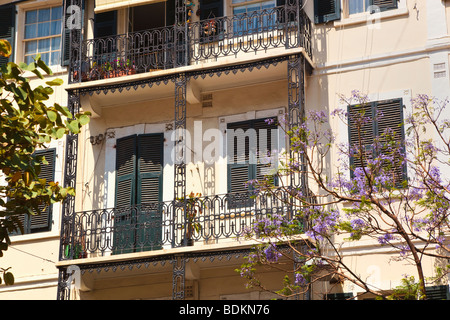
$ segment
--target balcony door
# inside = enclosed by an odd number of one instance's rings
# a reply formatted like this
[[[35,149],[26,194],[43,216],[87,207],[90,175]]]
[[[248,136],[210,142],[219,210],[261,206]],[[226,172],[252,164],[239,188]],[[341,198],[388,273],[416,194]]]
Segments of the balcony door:
[[[116,187],[113,250],[115,254],[161,249],[162,227],[161,222],[163,173],[163,134],[145,134],[143,135],[134,135],[118,139],[116,145]]]

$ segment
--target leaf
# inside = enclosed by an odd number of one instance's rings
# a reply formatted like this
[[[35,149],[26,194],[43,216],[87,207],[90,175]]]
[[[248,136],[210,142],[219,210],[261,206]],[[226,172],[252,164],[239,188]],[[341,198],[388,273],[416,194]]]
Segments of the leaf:
[[[60,128],[56,130],[56,134],[55,134],[57,139],[61,139],[64,135],[66,130],[64,128]]]
[[[51,110],[47,110],[47,115],[49,119],[51,122],[55,122],[57,118],[57,114],[56,112]]]
[[[44,61],[41,60],[39,55],[38,53],[39,58],[38,56],[37,59],[37,65],[49,75],[52,75],[52,72],[50,68],[46,65]]]
[[[88,116],[84,114],[79,117],[79,121],[80,125],[84,125],[88,124],[90,120],[89,116]]]
[[[79,128],[79,124],[78,120],[70,120],[72,121],[68,121],[67,124],[68,129],[73,133],[76,134],[80,132]]]
[[[50,81],[47,81],[46,84],[50,86],[58,86],[63,84],[63,80],[58,78],[54,79]]]

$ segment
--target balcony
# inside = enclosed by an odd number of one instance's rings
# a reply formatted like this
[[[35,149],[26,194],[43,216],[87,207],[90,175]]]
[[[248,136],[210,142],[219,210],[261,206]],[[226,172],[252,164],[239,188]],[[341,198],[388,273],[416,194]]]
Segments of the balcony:
[[[305,54],[311,59],[311,23],[304,11],[300,9],[299,0],[287,0],[285,5],[259,11],[237,15],[209,19],[185,24],[181,26],[173,25],[159,28],[113,36],[86,40],[81,43],[81,53],[77,52],[77,57],[72,59],[71,65],[70,82],[74,83],[113,78],[127,75],[138,74],[202,64],[229,61],[233,58],[236,63],[247,54],[251,54],[296,48],[303,48]],[[78,54],[82,55],[79,60]]]
[[[288,193],[280,190],[270,194],[262,193],[251,197],[247,194],[229,194],[206,197],[189,198],[183,201],[160,202],[156,203],[122,208],[105,209],[85,211],[76,213],[66,223],[66,232],[63,236],[61,242],[63,253],[63,260],[101,257],[128,253],[159,250],[191,246],[207,246],[211,244],[226,243],[231,246],[243,237],[246,229],[252,226],[253,222],[263,219],[275,214],[291,217],[293,212],[293,206],[289,204],[290,198]],[[299,226],[303,226],[303,222],[299,221]]]

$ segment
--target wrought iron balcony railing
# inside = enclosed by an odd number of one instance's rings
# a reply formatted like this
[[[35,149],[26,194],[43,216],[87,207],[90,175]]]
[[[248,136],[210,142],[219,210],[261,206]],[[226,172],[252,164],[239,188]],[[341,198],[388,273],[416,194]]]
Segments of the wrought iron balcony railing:
[[[205,245],[217,243],[221,241],[232,241],[244,236],[246,229],[252,226],[253,222],[263,219],[276,214],[291,217],[294,209],[289,197],[288,192],[281,191],[269,194],[262,193],[250,198],[248,194],[231,194],[191,198],[184,200],[133,206],[124,208],[93,210],[75,213],[70,219],[65,221],[67,233],[61,240],[63,260],[113,255],[126,253],[166,249],[200,244]],[[298,222],[303,227],[303,222]]]
[[[226,17],[222,17],[187,23],[181,26],[170,26],[125,34],[87,40],[81,43],[81,62],[79,57],[73,58],[71,62],[71,77],[70,82],[76,82],[110,78],[125,75],[168,69],[214,61],[228,57],[240,57],[244,54],[279,48],[304,48],[305,52],[311,57],[311,23],[309,18],[299,6],[299,0],[287,0],[285,5],[258,11]]]

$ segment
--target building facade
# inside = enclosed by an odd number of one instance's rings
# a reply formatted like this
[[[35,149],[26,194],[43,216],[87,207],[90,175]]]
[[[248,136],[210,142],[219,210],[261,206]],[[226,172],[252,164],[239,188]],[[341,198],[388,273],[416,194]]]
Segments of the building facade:
[[[336,0],[332,1],[270,0],[266,1],[202,0],[187,1],[50,0],[46,1],[2,1],[1,12],[6,18],[1,36],[12,40],[15,61],[25,61],[40,52],[57,75],[65,80],[64,90],[56,91],[54,98],[74,111],[91,111],[91,122],[78,134],[54,143],[55,179],[76,189],[76,196],[59,205],[53,205],[47,228],[16,237],[2,261],[11,266],[16,278],[15,286],[0,288],[0,298],[99,299],[270,299],[276,296],[256,289],[246,289],[244,281],[236,271],[255,242],[244,239],[243,232],[254,220],[270,214],[290,214],[293,210],[284,194],[277,198],[262,194],[251,198],[245,182],[264,176],[263,159],[275,170],[280,160],[261,156],[268,153],[290,154],[289,142],[284,131],[300,123],[306,110],[323,110],[326,114],[343,105],[338,95],[357,90],[367,93],[374,106],[401,113],[411,110],[411,98],[419,92],[446,99],[449,95],[450,2],[438,0],[414,1]],[[403,264],[389,264],[390,251],[374,242],[362,241],[344,246],[343,250],[357,271],[373,285],[383,290],[393,289],[408,270]],[[326,294],[356,295],[359,289],[346,283],[338,287],[324,281],[298,299],[324,299]],[[282,281],[283,273],[263,271],[262,276],[269,289],[277,290]],[[310,190],[304,177],[291,175],[276,183]],[[338,142],[346,142],[353,137],[337,122],[329,122]],[[432,275],[436,260],[427,262],[427,274]],[[330,155],[330,164],[337,161],[338,153]],[[446,283],[442,292],[449,292]]]

